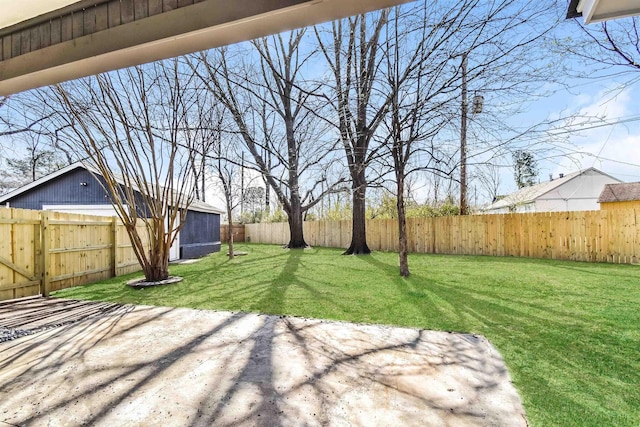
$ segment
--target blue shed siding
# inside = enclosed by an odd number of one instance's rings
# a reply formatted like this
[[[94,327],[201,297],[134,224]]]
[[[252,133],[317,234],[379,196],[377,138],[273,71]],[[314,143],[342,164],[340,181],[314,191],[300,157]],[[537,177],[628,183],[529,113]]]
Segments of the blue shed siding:
[[[102,177],[95,178],[91,173],[81,166],[7,200],[11,207],[25,209],[42,210],[44,205],[111,205],[111,199],[96,179],[104,181]],[[220,214],[189,211],[186,217],[185,223],[180,233],[180,258],[197,258],[211,253],[220,251]],[[139,199],[137,205],[141,212],[144,204],[138,194]]]
[[[8,200],[10,207],[26,209],[42,210],[43,205],[98,205],[111,204],[110,200],[104,190],[91,173],[85,169],[79,168],[71,171],[57,178],[16,196]],[[80,184],[87,183],[86,187]]]
[[[201,257],[210,253],[220,251],[221,244],[220,239],[220,215],[211,213],[206,213],[193,211],[189,211],[186,216],[185,222],[180,234],[180,257],[185,259]]]

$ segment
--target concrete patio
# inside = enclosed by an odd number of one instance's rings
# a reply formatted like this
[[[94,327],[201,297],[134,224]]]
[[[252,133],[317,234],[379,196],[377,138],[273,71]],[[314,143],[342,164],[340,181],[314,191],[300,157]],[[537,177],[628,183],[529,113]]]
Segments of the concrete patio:
[[[485,338],[472,335],[264,315],[60,300],[33,299],[0,305],[0,328],[22,331],[26,335],[0,343],[0,425],[42,425],[296,426],[527,426],[524,411],[501,356]]]

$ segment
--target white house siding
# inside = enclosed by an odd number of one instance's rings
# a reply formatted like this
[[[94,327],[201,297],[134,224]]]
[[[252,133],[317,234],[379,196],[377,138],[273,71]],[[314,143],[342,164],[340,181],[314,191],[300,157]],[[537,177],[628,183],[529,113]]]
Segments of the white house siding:
[[[599,210],[598,198],[604,187],[607,184],[619,183],[620,181],[608,176],[589,170],[547,193],[540,196],[536,199],[536,211],[540,212],[551,211],[574,211]]]
[[[606,184],[620,183],[621,181],[593,168],[581,171],[577,171],[551,181],[547,181],[530,187],[526,187],[508,195],[484,209],[483,213],[502,213],[515,212],[519,213],[536,212],[571,211],[598,210],[599,206],[597,201]]]
[[[90,215],[103,216],[117,216],[117,212],[112,205],[49,205],[43,204],[42,209],[47,210],[58,212],[66,213]]]
[[[509,209],[507,208],[497,208],[499,209],[494,209],[490,211],[485,211],[481,213],[494,214],[502,214],[509,213]]]

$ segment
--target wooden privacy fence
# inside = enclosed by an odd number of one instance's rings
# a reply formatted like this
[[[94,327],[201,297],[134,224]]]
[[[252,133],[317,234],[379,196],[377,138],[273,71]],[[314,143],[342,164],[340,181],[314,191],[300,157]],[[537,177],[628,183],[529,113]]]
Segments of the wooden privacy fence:
[[[234,238],[234,242],[245,242],[245,226],[242,224],[232,225],[232,230]],[[221,242],[224,243],[229,243],[229,227],[225,224],[221,224],[220,228]]]
[[[412,218],[407,220],[408,243],[410,252],[423,253],[510,256],[597,262],[626,263],[637,263],[640,256],[640,209],[613,210],[487,215],[457,216],[430,218]],[[304,223],[305,240],[312,246],[339,247],[348,248],[351,238],[351,221],[315,221]],[[367,225],[367,241],[371,250],[398,251],[398,231],[397,220],[368,220]],[[261,243],[286,244],[289,238],[288,223],[283,223],[246,224],[246,241]]]
[[[47,295],[53,291],[129,273],[141,269],[124,226],[116,217],[105,217],[18,209],[0,208],[0,300],[11,299],[42,294]],[[139,230],[142,237],[146,239],[145,225],[141,223]]]

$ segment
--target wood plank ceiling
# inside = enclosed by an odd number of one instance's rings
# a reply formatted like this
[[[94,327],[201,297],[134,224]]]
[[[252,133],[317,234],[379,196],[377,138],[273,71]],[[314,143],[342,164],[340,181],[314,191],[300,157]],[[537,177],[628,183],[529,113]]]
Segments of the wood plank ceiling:
[[[97,0],[80,0],[65,7],[5,28],[0,28],[0,96],[5,96],[25,90],[112,70],[239,42],[395,5],[414,0]]]

